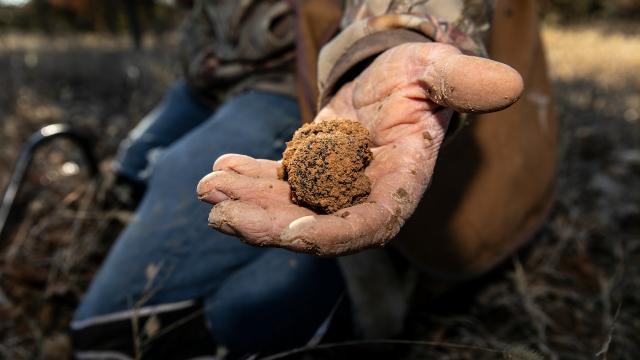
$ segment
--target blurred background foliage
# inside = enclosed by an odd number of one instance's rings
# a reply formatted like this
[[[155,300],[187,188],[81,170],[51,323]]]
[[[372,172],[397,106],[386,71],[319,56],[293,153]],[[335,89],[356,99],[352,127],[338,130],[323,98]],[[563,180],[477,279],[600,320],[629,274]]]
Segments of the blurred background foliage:
[[[0,30],[25,31],[41,31],[47,33],[84,32],[103,32],[116,34],[130,31],[134,28],[151,30],[157,33],[174,29],[182,17],[180,11],[176,12],[176,8],[183,8],[175,5],[188,5],[190,1],[180,0],[0,0]]]
[[[593,20],[611,18],[636,18],[640,17],[640,0],[542,0],[544,15],[554,20],[561,21],[569,21],[573,22],[578,21]]]
[[[15,6],[7,6],[17,0],[0,0],[0,30],[38,30],[47,32],[82,31],[93,31],[119,33],[128,31],[132,26],[132,21],[137,22],[142,28],[151,29],[156,32],[174,28],[181,17],[175,11],[176,5],[187,5],[192,2],[188,0],[28,0],[19,1],[26,4],[16,11]],[[581,22],[614,18],[629,19],[640,19],[640,0],[541,0],[541,10],[546,20],[554,22]],[[135,13],[135,20],[130,16]]]

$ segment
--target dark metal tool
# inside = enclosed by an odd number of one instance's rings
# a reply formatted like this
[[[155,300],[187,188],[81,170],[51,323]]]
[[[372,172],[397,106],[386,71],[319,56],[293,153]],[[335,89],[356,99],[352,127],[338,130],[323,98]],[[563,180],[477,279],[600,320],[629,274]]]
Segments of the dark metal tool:
[[[6,234],[7,222],[12,211],[15,199],[23,183],[25,176],[37,149],[55,139],[62,138],[69,140],[80,149],[88,165],[90,174],[94,179],[98,174],[98,163],[88,138],[72,130],[68,124],[53,124],[44,127],[32,135],[24,146],[20,154],[0,206],[0,244]]]

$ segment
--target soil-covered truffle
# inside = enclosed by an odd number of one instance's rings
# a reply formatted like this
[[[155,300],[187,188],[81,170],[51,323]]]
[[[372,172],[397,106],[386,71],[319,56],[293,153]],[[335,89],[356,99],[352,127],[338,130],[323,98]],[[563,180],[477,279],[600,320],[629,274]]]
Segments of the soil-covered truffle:
[[[364,173],[372,158],[372,154],[368,147],[369,139],[369,131],[359,123],[345,119],[331,119],[324,121],[305,125],[294,134],[293,139],[289,142],[283,156],[282,166],[279,172],[279,178],[286,180],[290,184],[292,201],[320,213],[332,213],[343,208],[351,206],[364,201],[368,196],[371,190],[371,183],[369,179]]]

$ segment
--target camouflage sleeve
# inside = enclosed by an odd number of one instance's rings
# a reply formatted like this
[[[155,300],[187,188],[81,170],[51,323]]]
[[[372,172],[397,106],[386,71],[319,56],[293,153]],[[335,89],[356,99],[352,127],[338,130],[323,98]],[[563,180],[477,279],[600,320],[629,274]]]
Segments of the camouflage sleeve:
[[[355,69],[389,48],[408,42],[432,41],[452,44],[465,53],[486,57],[485,44],[490,29],[491,19],[495,5],[495,0],[345,0],[340,33],[322,48],[318,60],[318,71],[319,107],[324,106],[344,81],[346,77],[353,76]]]

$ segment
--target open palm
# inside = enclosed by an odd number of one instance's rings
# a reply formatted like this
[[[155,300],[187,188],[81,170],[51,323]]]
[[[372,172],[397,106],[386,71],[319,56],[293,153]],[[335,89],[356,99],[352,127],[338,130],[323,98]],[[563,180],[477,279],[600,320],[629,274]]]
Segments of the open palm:
[[[324,256],[345,254],[370,247],[383,245],[394,237],[415,209],[430,181],[440,148],[453,111],[468,112],[487,112],[503,109],[516,101],[522,90],[522,80],[516,71],[505,65],[485,59],[465,56],[452,46],[435,43],[412,43],[398,46],[383,53],[356,78],[342,87],[316,117],[315,122],[337,117],[358,121],[370,131],[370,146],[374,156],[366,172],[372,183],[372,191],[367,201],[329,215],[319,215],[308,209],[291,203],[289,184],[277,178],[278,162],[233,154],[222,155],[214,164],[214,171],[200,181],[197,192],[200,199],[215,205],[209,216],[209,225],[226,233],[238,236],[248,243],[263,246],[277,246]]]

